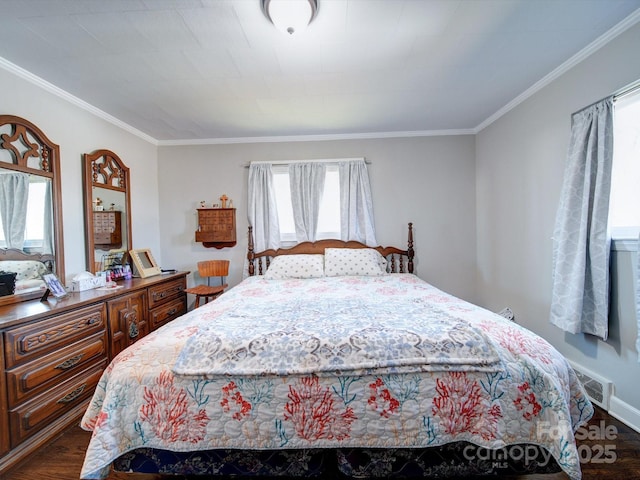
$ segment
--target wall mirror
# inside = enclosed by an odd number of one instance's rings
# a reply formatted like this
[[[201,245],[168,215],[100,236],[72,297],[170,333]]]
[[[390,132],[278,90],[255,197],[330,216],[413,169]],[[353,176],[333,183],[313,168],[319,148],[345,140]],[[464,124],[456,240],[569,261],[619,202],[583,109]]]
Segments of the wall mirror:
[[[10,115],[0,115],[0,224],[0,270],[18,272],[15,294],[0,297],[0,305],[42,297],[41,274],[51,271],[64,281],[64,255],[59,158],[59,147],[48,139],[40,129],[25,119]]]
[[[93,273],[102,270],[105,259],[109,258],[109,252],[130,250],[132,246],[131,217],[129,180],[129,169],[113,151],[104,150],[97,150],[92,153],[83,155],[85,230],[87,261],[87,270]]]

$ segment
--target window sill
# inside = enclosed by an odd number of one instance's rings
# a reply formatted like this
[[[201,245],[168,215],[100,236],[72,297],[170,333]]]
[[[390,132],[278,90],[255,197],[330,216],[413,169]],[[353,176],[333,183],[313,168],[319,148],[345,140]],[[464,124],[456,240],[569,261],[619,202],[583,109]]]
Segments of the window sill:
[[[638,246],[639,240],[636,238],[617,238],[611,240],[611,250],[619,252],[638,252]]]

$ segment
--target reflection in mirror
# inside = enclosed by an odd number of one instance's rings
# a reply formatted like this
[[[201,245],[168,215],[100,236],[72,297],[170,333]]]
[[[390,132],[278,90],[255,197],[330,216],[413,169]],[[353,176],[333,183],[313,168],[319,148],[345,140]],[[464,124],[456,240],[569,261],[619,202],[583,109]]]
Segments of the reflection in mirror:
[[[36,298],[42,294],[33,282],[40,281],[40,271],[52,271],[64,281],[64,261],[59,163],[59,147],[48,139],[41,130],[27,120],[12,115],[0,115],[0,262],[0,270],[15,272],[18,284],[14,295],[3,295],[0,299],[0,305]],[[28,282],[30,288],[24,288]]]
[[[129,251],[132,247],[129,177],[129,170],[115,153],[109,150],[97,150],[90,154],[83,155],[84,179],[85,232],[87,259],[87,270],[93,273],[102,270],[102,264],[110,251],[119,250]]]
[[[0,221],[2,225],[0,232],[0,247],[18,249],[28,253],[42,253],[53,254],[55,250],[53,235],[53,216],[51,200],[51,179],[16,171],[5,169],[0,166]]]

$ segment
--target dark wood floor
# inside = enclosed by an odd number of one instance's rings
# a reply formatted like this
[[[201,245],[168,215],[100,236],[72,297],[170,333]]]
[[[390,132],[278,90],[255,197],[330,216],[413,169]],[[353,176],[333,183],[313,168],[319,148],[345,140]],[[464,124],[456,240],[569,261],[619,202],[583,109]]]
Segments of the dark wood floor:
[[[640,479],[640,434],[613,418],[602,410],[598,409],[589,424],[594,432],[599,432],[602,427],[609,428],[610,439],[586,439],[577,441],[583,459],[591,457],[593,461],[586,461],[582,464],[583,480],[615,479],[628,480]],[[78,426],[70,429],[57,439],[49,446],[3,476],[1,480],[78,480],[86,448],[90,438],[90,433],[83,431]],[[151,474],[129,474],[112,472],[109,476],[108,480],[157,480],[162,479],[183,480],[189,477],[166,476]],[[548,475],[534,475],[503,477],[503,480],[567,480],[568,476],[563,473]],[[581,432],[590,431],[586,429]]]

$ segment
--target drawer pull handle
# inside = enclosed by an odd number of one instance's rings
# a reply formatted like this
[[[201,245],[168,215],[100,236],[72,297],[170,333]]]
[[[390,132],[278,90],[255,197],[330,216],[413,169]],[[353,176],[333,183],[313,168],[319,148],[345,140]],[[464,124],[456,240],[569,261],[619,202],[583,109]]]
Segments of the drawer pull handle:
[[[136,338],[139,334],[139,330],[136,322],[132,322],[129,326],[129,336],[131,339]]]
[[[137,314],[135,310],[131,310],[124,314],[124,320],[128,330],[128,334],[130,339],[136,338],[139,334],[138,322],[137,318]]]
[[[82,385],[73,391],[63,397],[57,401],[57,403],[66,404],[70,403],[77,399],[83,392],[86,387],[86,384],[82,384]]]
[[[174,308],[167,312],[168,315],[172,315],[176,314],[178,310],[177,308]]]
[[[162,292],[160,293],[154,293],[154,300],[159,299],[165,298],[166,292]]]
[[[81,354],[75,356],[68,359],[55,367],[53,368],[64,370],[71,368],[77,364],[83,357],[85,353],[81,353]]]

